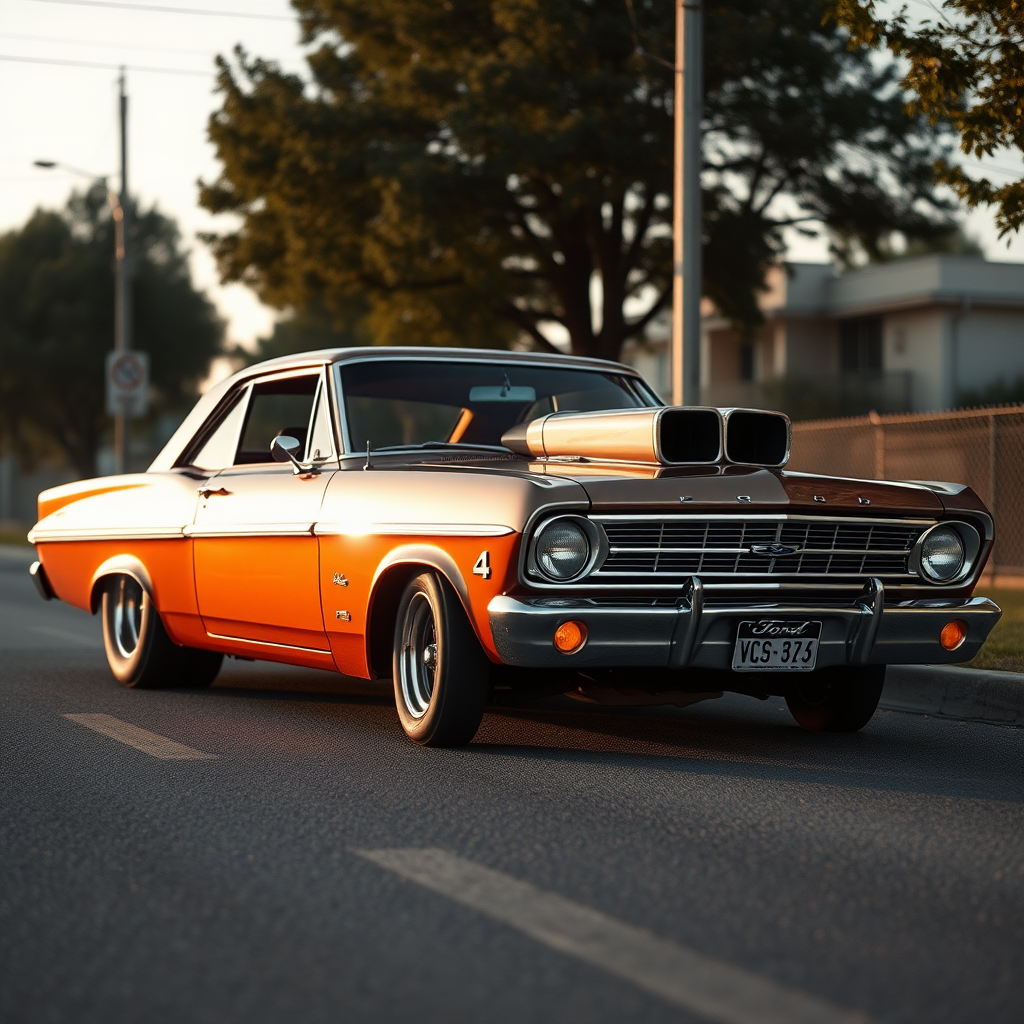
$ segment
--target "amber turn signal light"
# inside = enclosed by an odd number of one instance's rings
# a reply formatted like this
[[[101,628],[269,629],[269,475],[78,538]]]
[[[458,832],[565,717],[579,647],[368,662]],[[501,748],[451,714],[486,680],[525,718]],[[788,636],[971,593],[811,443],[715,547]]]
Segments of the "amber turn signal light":
[[[956,619],[947,623],[942,629],[940,635],[940,642],[943,648],[948,651],[953,651],[960,647],[966,638],[967,632],[967,623],[962,620]]]
[[[577,651],[585,644],[587,637],[587,628],[582,622],[571,620],[558,626],[554,632],[553,641],[555,648],[562,653],[568,654]]]

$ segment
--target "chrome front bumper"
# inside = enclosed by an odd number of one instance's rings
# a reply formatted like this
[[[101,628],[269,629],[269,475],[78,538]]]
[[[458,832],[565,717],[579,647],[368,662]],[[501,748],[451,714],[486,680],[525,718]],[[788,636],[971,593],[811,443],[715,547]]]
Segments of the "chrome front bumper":
[[[996,604],[987,598],[939,598],[886,604],[881,581],[871,579],[856,602],[846,605],[811,600],[793,603],[750,601],[712,604],[705,600],[699,579],[674,606],[615,605],[586,598],[493,598],[488,609],[495,646],[505,665],[537,668],[568,667],[693,667],[730,670],[739,621],[755,619],[809,619],[823,623],[817,658],[817,667],[857,664],[926,664],[961,663],[970,660],[978,651],[1002,613]],[[554,629],[567,620],[581,621],[587,626],[587,642],[580,650],[566,656],[553,647]],[[939,642],[940,630],[954,618],[967,622],[967,639],[954,651],[946,651]]]

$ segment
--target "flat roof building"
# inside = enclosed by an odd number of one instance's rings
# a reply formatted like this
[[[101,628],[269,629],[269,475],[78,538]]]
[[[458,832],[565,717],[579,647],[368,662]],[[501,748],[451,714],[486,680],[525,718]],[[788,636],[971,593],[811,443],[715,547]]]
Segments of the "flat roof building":
[[[984,400],[994,385],[1008,385],[1024,377],[1024,264],[991,262],[976,256],[934,255],[891,261],[838,274],[830,264],[786,263],[772,269],[759,303],[766,322],[746,340],[709,304],[705,303],[701,347],[702,403],[714,405],[776,405],[804,418],[862,413],[936,410]],[[670,394],[668,317],[656,321],[643,345],[630,345],[625,355],[666,397]]]

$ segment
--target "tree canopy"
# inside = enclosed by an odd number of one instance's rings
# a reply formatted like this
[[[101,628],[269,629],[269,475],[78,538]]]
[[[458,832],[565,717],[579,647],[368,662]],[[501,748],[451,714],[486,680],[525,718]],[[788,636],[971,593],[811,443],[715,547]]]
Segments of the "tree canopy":
[[[246,365],[294,353],[321,349],[372,345],[373,341],[367,329],[368,304],[362,295],[339,296],[334,311],[325,310],[322,301],[315,299],[303,309],[293,309],[275,324],[270,336],[258,339],[255,351],[238,346],[228,355]]]
[[[550,348],[546,325],[562,325],[575,353],[616,359],[626,338],[638,335],[669,302],[671,268],[672,72],[638,51],[624,0],[293,0],[310,50],[305,78],[240,51],[220,64],[221,106],[208,127],[223,168],[219,178],[202,189],[202,203],[214,213],[236,215],[238,226],[210,239],[225,278],[249,282],[273,306],[303,308],[315,300],[336,311],[348,295],[365,296],[369,334],[378,342],[505,345],[524,332],[538,348]],[[704,205],[705,293],[743,328],[759,322],[756,296],[769,266],[783,252],[785,229],[826,232],[839,260],[884,257],[895,233],[921,241],[949,232],[949,206],[935,194],[931,164],[941,152],[938,128],[905,112],[894,65],[847,48],[847,34],[824,19],[826,0],[711,0],[706,5],[706,81]],[[673,6],[661,0],[634,0],[637,40],[647,52],[672,59]]]
[[[942,0],[939,20],[912,21],[905,7],[891,17],[880,16],[875,0],[831,0],[828,14],[849,31],[851,45],[886,46],[907,62],[903,84],[910,93],[908,114],[946,122],[958,133],[961,152],[979,159],[992,156],[1005,149],[1024,151],[1024,105],[1021,100],[1024,86],[1024,4],[1017,0]],[[982,176],[975,177],[942,158],[935,167],[938,180],[948,185],[969,206],[991,205],[996,207],[996,220],[1001,237],[1024,226],[1024,177],[999,185]]]
[[[114,237],[103,188],[73,196],[63,212],[37,210],[23,227],[0,236],[0,426],[6,445],[24,457],[56,450],[83,476],[95,475],[95,455],[110,422],[105,413],[104,359],[113,346]],[[133,217],[134,279],[133,348],[150,354],[153,414],[188,407],[220,346],[223,328],[210,301],[193,287],[175,223],[152,208]]]

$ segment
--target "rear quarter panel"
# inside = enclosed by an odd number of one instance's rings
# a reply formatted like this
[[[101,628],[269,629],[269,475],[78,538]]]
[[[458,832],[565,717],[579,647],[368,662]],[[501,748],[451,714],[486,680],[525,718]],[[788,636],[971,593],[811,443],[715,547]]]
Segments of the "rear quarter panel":
[[[192,542],[184,537],[183,528],[193,521],[197,500],[197,479],[178,473],[152,473],[85,481],[42,492],[39,501],[41,519],[29,534],[57,596],[68,603],[91,611],[93,584],[108,568],[138,566],[145,575],[170,632],[181,643],[180,631],[190,634],[197,612],[192,566]]]

